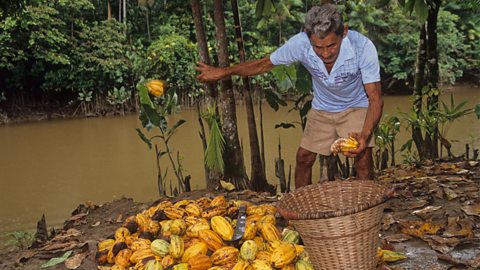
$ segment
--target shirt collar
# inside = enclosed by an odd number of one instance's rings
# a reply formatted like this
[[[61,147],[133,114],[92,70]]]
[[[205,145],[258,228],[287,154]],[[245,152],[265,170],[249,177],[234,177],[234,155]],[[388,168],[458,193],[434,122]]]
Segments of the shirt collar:
[[[342,66],[346,60],[353,58],[355,56],[353,48],[351,43],[347,34],[347,36],[342,39],[342,42],[340,50],[339,55],[336,60],[331,72],[332,73],[334,72],[336,68]]]
[[[343,65],[346,60],[354,58],[355,54],[353,47],[349,39],[347,33],[347,36],[342,39],[341,47],[340,50],[339,55],[336,60],[334,66],[331,71],[330,74],[331,74],[339,67]],[[324,74],[328,76],[329,73],[327,71],[323,62],[314,51],[312,46],[310,46],[309,51],[309,53],[312,58],[320,67]]]

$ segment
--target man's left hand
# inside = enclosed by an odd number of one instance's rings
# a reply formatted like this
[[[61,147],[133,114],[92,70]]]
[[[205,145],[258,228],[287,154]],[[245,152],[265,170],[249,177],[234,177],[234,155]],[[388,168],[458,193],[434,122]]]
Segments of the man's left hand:
[[[367,147],[367,138],[366,138],[361,135],[357,133],[351,133],[348,135],[356,139],[358,143],[358,147],[355,150],[351,150],[347,152],[343,152],[343,153],[345,156],[353,158],[356,157],[364,151]]]

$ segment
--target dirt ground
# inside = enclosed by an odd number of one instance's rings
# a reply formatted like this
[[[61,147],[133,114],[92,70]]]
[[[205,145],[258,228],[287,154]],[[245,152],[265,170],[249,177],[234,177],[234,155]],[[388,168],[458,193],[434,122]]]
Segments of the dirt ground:
[[[379,181],[387,181],[395,187],[396,193],[387,205],[381,231],[381,248],[404,253],[407,258],[396,262],[383,263],[378,269],[404,270],[417,269],[446,270],[451,269],[480,269],[480,165],[476,162],[466,162],[450,163],[446,162],[409,166],[399,166],[387,170],[379,177]],[[111,236],[127,217],[135,215],[156,202],[145,203],[135,202],[131,199],[123,198],[103,205],[88,203],[80,205],[72,213],[72,217],[65,221],[63,228],[56,230],[55,238],[50,237],[47,243],[27,250],[0,250],[0,270],[38,269],[52,257],[60,257],[67,251],[72,250],[75,260],[70,260],[68,268],[64,262],[45,269],[79,269],[83,270],[98,269],[95,260],[96,247],[98,242]],[[260,194],[248,191],[226,193],[228,199],[250,200],[255,203],[271,203],[277,201],[277,196],[272,196],[266,193]],[[195,191],[178,197],[174,201],[184,198],[194,199],[204,196],[213,196],[221,192],[215,194],[204,191]]]

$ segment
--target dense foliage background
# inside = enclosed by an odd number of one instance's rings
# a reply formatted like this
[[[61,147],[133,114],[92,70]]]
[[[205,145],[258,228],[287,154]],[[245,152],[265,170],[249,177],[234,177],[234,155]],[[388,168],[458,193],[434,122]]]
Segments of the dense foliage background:
[[[112,1],[88,0],[17,0],[3,2],[0,6],[0,112],[13,115],[26,109],[59,112],[64,109],[71,112],[82,111],[86,114],[100,114],[107,111],[134,110],[138,104],[135,88],[137,81],[144,79],[163,79],[182,96],[187,98],[188,94],[203,87],[195,82],[195,63],[198,58],[190,1],[126,0]],[[419,22],[405,13],[396,1],[358,1],[348,1],[345,10],[350,28],[364,33],[374,41],[379,52],[384,85],[388,92],[411,92],[417,50]],[[438,26],[438,46],[440,54],[440,72],[442,83],[453,83],[466,74],[479,74],[480,37],[480,19],[471,7],[458,0],[443,4],[440,12]],[[241,0],[239,2],[247,59],[259,58],[270,52],[301,29],[305,11],[317,1],[284,0],[276,2],[272,13],[259,18],[255,13],[257,0]],[[212,6],[211,1],[203,1],[204,18],[210,53],[216,60]],[[229,4],[225,3],[228,36],[231,51],[237,51],[234,36],[233,20]],[[271,75],[255,79],[257,85],[270,85]],[[232,53],[232,62],[238,62],[237,53]],[[121,7],[126,2],[125,15]]]

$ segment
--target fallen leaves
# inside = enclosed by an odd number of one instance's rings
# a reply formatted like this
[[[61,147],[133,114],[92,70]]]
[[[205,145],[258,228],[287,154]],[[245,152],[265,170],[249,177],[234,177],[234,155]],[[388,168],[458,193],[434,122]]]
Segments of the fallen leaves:
[[[432,250],[438,252],[438,259],[449,263],[455,266],[465,266],[477,270],[480,266],[480,249],[479,245],[469,248],[478,251],[466,257],[454,256],[458,251],[471,243],[479,242],[480,235],[480,183],[478,168],[473,173],[472,168],[479,165],[479,162],[431,163],[413,166],[402,165],[395,168],[390,168],[380,178],[391,183],[396,188],[394,197],[387,208],[390,212],[384,216],[382,223],[382,239],[392,246],[391,252],[396,252],[395,248],[399,247],[401,251],[409,246],[409,240],[416,238],[420,239],[430,246]]]

